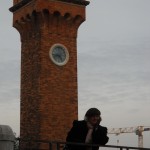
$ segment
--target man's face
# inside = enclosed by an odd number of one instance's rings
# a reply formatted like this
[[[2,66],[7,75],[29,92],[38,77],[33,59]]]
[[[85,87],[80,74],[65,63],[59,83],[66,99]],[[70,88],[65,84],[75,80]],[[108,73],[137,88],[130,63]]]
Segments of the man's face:
[[[96,116],[92,116],[89,118],[89,122],[93,125],[99,124],[99,122],[101,119],[102,118],[98,115],[94,115]]]

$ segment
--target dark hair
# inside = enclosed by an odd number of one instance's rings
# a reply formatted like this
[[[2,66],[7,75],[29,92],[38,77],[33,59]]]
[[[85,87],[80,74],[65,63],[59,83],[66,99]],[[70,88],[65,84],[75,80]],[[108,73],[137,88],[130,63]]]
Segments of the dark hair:
[[[91,108],[86,112],[85,117],[88,118],[94,116],[100,116],[101,114],[101,112],[96,108]]]
[[[85,121],[89,121],[90,117],[97,116],[99,116],[99,119],[96,125],[99,125],[102,120],[101,115],[100,117],[101,113],[97,108],[90,108],[86,113],[84,119]]]

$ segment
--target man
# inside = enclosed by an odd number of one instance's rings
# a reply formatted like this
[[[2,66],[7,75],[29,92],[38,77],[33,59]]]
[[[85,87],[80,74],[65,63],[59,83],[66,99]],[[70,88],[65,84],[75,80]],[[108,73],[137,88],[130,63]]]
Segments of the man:
[[[73,123],[73,126],[69,132],[66,139],[67,142],[83,143],[88,144],[95,144],[104,145],[108,142],[109,138],[107,136],[107,128],[100,125],[101,120],[101,112],[96,108],[90,108],[86,113],[84,119],[84,120],[79,121],[75,120]],[[67,145],[69,150],[98,150],[99,147],[98,146],[94,146],[92,147],[88,146],[76,145],[69,144]]]

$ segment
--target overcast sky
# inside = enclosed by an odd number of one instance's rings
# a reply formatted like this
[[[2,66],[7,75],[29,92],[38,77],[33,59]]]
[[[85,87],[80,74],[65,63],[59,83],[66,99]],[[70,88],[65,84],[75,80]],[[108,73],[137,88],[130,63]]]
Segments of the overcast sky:
[[[150,126],[150,65],[150,0],[93,0],[87,8],[87,20],[80,26],[78,34],[78,64],[79,108],[79,119],[83,119],[86,110],[92,107],[98,107],[101,111],[103,120],[101,124],[110,128],[117,128],[143,126]],[[7,124],[11,126],[15,132],[19,135],[20,91],[20,39],[19,34],[12,26],[12,15],[7,9],[12,6],[12,0],[2,0],[0,7],[0,68],[0,124]],[[138,138],[134,133],[122,134],[119,136],[110,135],[110,140],[108,144],[117,144],[117,140],[119,139],[119,145],[137,146]],[[144,147],[150,147],[150,131],[143,132],[144,138]]]

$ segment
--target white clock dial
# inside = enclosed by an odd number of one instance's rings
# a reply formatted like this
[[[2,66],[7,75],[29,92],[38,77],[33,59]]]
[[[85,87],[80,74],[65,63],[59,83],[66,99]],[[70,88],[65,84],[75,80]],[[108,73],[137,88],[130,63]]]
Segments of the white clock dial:
[[[66,64],[68,62],[69,58],[69,54],[67,49],[64,45],[60,44],[55,44],[51,47],[50,52],[50,57],[53,62],[57,65],[61,66]]]

